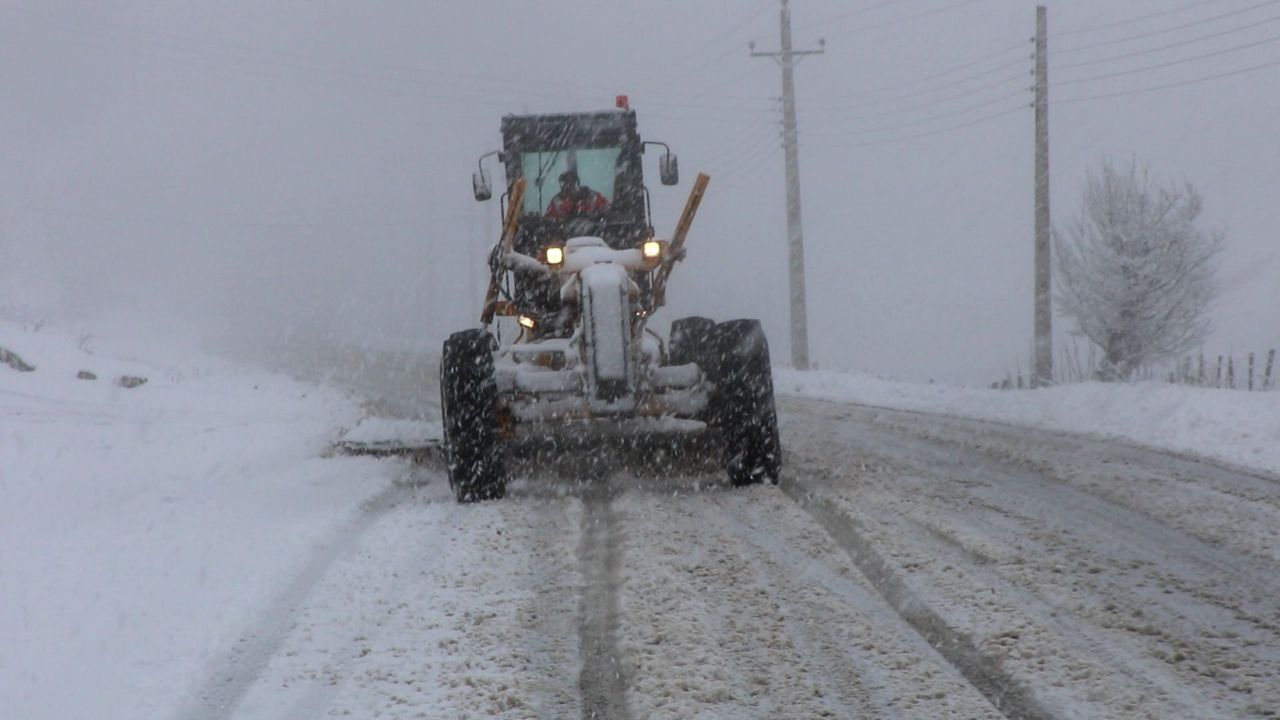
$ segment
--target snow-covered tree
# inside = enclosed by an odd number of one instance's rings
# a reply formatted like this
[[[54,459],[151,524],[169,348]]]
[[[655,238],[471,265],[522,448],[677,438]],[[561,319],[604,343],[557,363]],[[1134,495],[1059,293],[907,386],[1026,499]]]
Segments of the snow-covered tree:
[[[1088,174],[1080,213],[1062,233],[1054,232],[1058,308],[1076,321],[1076,331],[1101,348],[1103,356],[1102,380],[1127,380],[1140,366],[1179,355],[1201,344],[1211,329],[1207,312],[1217,292],[1214,267],[1225,237],[1219,232],[1206,231],[1196,224],[1202,210],[1202,199],[1190,184],[1158,184],[1136,160],[1125,172],[1120,170],[1105,160],[1099,169]]]

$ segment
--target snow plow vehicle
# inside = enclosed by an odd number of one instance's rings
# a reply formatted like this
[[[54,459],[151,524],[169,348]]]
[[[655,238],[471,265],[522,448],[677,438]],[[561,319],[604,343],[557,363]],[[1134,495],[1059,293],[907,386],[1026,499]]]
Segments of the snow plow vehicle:
[[[595,112],[505,116],[502,120],[503,149],[482,155],[472,183],[476,200],[489,200],[493,192],[483,162],[494,156],[504,167],[508,190],[502,196],[503,231],[489,258],[491,275],[479,327],[454,333],[444,342],[440,369],[441,413],[449,482],[459,502],[501,498],[506,492],[508,450],[519,440],[541,444],[544,452],[568,452],[566,440],[596,433],[623,439],[644,435],[713,437],[710,447],[734,486],[778,480],[781,460],[768,345],[758,320],[716,322],[699,316],[673,321],[668,343],[647,325],[664,303],[667,278],[685,254],[685,240],[710,178],[699,174],[671,239],[655,237],[642,162],[646,147],[663,147],[658,172],[663,185],[678,184],[677,158],[664,143],[643,141],[625,97],[620,95],[615,109]]]

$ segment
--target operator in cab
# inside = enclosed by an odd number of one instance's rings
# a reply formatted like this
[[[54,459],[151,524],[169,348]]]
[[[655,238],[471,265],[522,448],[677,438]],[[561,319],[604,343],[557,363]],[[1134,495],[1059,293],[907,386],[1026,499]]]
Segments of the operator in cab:
[[[560,192],[552,198],[546,212],[546,217],[555,220],[565,220],[570,218],[588,216],[597,216],[608,210],[609,202],[601,193],[581,184],[577,172],[573,170],[568,170],[559,175]]]

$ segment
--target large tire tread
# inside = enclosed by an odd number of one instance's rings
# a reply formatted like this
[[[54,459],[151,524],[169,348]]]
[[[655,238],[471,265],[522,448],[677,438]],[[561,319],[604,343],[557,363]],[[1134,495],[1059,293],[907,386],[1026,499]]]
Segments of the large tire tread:
[[[734,320],[716,325],[712,339],[713,351],[709,360],[709,372],[716,387],[715,424],[719,426],[725,441],[724,465],[731,483],[736,486],[757,484],[767,479],[777,484],[781,468],[781,453],[772,380],[771,363],[767,341],[758,320]]]
[[[690,363],[697,363],[701,366],[704,362],[716,323],[710,318],[693,316],[675,320],[672,324],[669,338],[668,361],[669,365],[682,365]]]
[[[441,407],[450,485],[459,502],[472,502],[502,498],[505,494],[505,478],[497,427],[497,395],[492,354],[494,347],[493,337],[483,330],[475,329],[454,333],[444,342],[440,370]]]

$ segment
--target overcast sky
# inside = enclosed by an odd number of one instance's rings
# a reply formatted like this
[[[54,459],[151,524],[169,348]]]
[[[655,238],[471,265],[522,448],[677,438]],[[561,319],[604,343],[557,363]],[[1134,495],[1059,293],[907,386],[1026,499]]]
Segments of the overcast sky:
[[[763,318],[778,360],[789,358],[783,173],[776,108],[780,73],[772,60],[748,57],[747,42],[772,51],[778,44],[778,0],[635,2],[211,2],[0,1],[0,311],[81,322],[126,310],[158,328],[186,327],[211,339],[276,338],[436,349],[447,332],[475,323],[499,208],[470,198],[470,174],[480,153],[498,147],[501,114],[609,108],[616,94],[629,94],[645,138],[669,142],[681,158],[681,187],[652,186],[658,231],[669,234],[696,171],[714,177],[690,241],[690,259],[673,275],[666,320],[688,314]],[[1013,0],[793,0],[796,48],[827,40],[825,55],[805,59],[797,71],[812,356],[822,366],[866,369],[897,377],[986,383],[1028,360],[1031,346],[1032,178],[1031,43],[1036,3]],[[1050,0],[1052,203],[1059,228],[1075,213],[1085,170],[1104,157],[1144,160],[1157,176],[1194,183],[1206,199],[1206,224],[1229,232],[1210,354],[1280,347],[1280,246],[1275,228],[1280,171],[1280,3],[1257,0]],[[1071,324],[1058,317],[1060,343]],[[1206,77],[1277,64],[1203,82]]]

